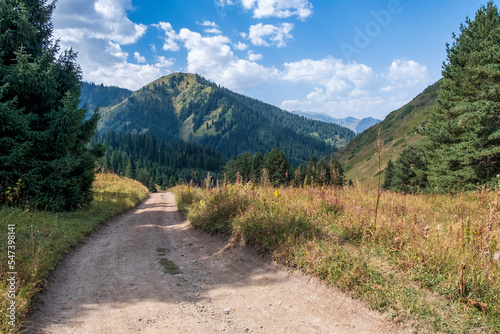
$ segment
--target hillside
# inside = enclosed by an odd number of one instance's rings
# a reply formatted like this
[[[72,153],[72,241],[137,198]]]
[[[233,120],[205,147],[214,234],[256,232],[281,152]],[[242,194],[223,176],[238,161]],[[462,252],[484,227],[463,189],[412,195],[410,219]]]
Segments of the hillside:
[[[142,88],[108,110],[103,110],[98,129],[102,132],[113,130],[119,133],[129,132],[147,134],[169,142],[180,139],[210,146],[228,157],[244,152],[266,152],[276,147],[282,148],[293,165],[308,162],[311,156],[322,157],[333,153],[353,138],[355,134],[350,130],[335,124],[329,124],[292,114],[273,106],[230,91],[212,83],[197,75],[177,73],[159,79]]]
[[[439,81],[428,87],[410,102],[401,108],[390,113],[384,120],[358,135],[347,145],[335,153],[335,157],[345,166],[345,177],[349,179],[373,186],[377,184],[378,162],[376,156],[376,143],[379,131],[383,144],[381,160],[382,170],[391,158],[394,162],[406,146],[414,144],[421,140],[423,137],[415,132],[415,128],[419,126],[428,119],[437,99],[437,94],[439,87]]]
[[[372,126],[380,122],[380,120],[370,117],[359,119],[353,117],[339,118],[335,118],[324,113],[310,112],[297,111],[293,111],[293,113],[308,118],[325,122],[330,123],[336,124],[350,129],[356,133],[360,133]]]
[[[81,100],[80,107],[82,107],[85,103],[89,112],[93,112],[97,106],[102,110],[106,110],[106,109],[119,103],[132,94],[132,91],[123,88],[106,86],[102,85],[95,85],[94,83],[82,82],[81,94],[80,99]]]

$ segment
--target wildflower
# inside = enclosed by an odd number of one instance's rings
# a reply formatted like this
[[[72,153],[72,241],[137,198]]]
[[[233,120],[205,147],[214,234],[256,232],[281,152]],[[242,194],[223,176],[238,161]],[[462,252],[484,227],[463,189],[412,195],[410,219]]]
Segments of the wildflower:
[[[278,190],[275,190],[275,194],[274,192],[275,197],[278,197],[279,195]]]

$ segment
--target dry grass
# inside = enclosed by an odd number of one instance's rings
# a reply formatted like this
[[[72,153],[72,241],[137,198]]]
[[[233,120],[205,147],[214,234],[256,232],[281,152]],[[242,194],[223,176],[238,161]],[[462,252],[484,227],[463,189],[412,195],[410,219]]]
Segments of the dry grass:
[[[69,250],[91,232],[108,219],[140,203],[148,194],[147,189],[138,182],[107,173],[97,175],[94,185],[95,199],[89,207],[75,212],[52,213],[16,208],[0,208],[0,243],[2,250],[0,258],[0,303],[2,307],[0,315],[0,333],[6,333],[17,332],[36,295],[44,286],[46,277]],[[8,296],[7,273],[11,271],[8,266],[7,240],[7,232],[8,224],[15,224],[15,254],[16,288],[16,319],[15,326],[9,325],[10,319],[6,317],[7,307],[10,300]]]
[[[223,233],[235,244],[250,244],[262,251],[271,253],[275,259],[310,274],[316,275],[356,297],[360,297],[372,307],[386,313],[390,319],[414,324],[417,329],[445,332],[466,332],[473,331],[500,332],[500,260],[493,260],[500,251],[500,191],[485,189],[455,196],[447,195],[410,195],[388,192],[381,193],[376,226],[374,220],[378,190],[359,186],[341,189],[332,188],[278,189],[278,197],[274,188],[255,188],[250,184],[229,186],[209,190],[177,188],[178,199],[182,199],[187,190],[190,194],[191,204],[187,210],[189,218],[205,230],[218,233],[212,226],[224,225]],[[225,212],[219,219],[218,212]]]

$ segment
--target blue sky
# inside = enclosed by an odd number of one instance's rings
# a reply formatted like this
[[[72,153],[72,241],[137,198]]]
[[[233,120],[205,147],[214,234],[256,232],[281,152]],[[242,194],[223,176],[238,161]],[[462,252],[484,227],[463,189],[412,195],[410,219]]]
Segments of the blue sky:
[[[161,76],[176,72],[197,73],[227,88],[272,104],[287,110],[322,112],[338,118],[350,116],[383,118],[390,112],[402,106],[441,77],[441,66],[446,57],[446,43],[452,43],[452,32],[459,33],[459,27],[469,15],[472,19],[476,12],[487,1],[467,0],[344,0],[169,0],[158,1],[144,0],[59,0],[53,16],[54,36],[60,39],[63,48],[72,48],[78,52],[78,61],[82,68],[84,80],[136,90]]]

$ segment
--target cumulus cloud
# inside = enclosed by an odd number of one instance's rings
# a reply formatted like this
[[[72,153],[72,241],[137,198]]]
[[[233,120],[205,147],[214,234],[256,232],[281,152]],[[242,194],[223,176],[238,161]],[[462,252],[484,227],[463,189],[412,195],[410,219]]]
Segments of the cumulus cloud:
[[[313,5],[307,0],[242,0],[242,4],[245,9],[253,11],[253,17],[258,19],[271,17],[286,18],[293,16],[297,16],[300,20],[304,20],[312,15],[313,11],[312,12]]]
[[[275,26],[270,24],[266,24],[258,23],[258,24],[250,26],[248,35],[246,34],[241,35],[245,38],[249,38],[252,44],[256,46],[268,46],[275,45],[278,47],[282,47],[286,46],[286,41],[294,37],[290,33],[293,28],[293,24],[287,23],[283,23],[279,26]]]
[[[168,72],[163,72],[161,68],[153,65],[140,65],[123,62],[113,64],[111,67],[106,67],[102,66],[90,72],[87,77],[88,81],[102,83],[105,85],[122,87],[134,90],[138,89],[149,83],[159,77],[168,74]]]
[[[263,55],[261,54],[256,54],[251,50],[249,50],[247,55],[247,59],[250,61],[257,61],[262,59],[263,57]]]
[[[284,100],[280,106],[287,110],[296,110],[326,112],[336,117],[357,116],[363,117],[368,110],[372,116],[383,118],[388,111],[398,108],[414,96],[408,96],[406,88],[414,86],[417,94],[423,84],[428,84],[429,78],[426,67],[414,61],[406,61],[394,60],[387,73],[375,73],[372,68],[364,64],[359,64],[354,62],[346,63],[342,60],[328,57],[321,60],[306,59],[299,61],[284,64],[284,69],[281,74],[281,79],[286,81],[308,83],[314,86],[313,90],[302,99]]]
[[[240,42],[239,42],[233,46],[238,50],[243,51],[247,49],[248,49],[248,45],[244,43]]]
[[[398,59],[393,61],[389,69],[387,76],[388,79],[392,84],[400,86],[413,86],[418,84],[429,83],[430,77],[427,67],[416,62],[412,60],[408,61]]]
[[[256,63],[250,60],[239,59],[232,51],[230,45],[231,41],[228,37],[220,35],[214,36],[203,36],[199,33],[183,28],[178,34],[179,41],[182,41],[188,52],[187,59],[187,72],[198,73],[218,83],[222,84],[227,88],[239,91],[251,86],[255,86],[274,77],[278,77],[278,71],[274,68],[267,68]]]
[[[101,39],[108,39],[121,44],[132,44],[137,42],[145,33],[147,29],[146,25],[134,23],[127,18],[126,10],[134,10],[130,0],[99,0],[94,2],[86,0],[60,0],[53,15],[53,21],[55,28],[54,35],[60,37],[62,41],[69,40],[74,40],[75,37],[85,37]]]
[[[222,34],[222,31],[218,29],[219,27],[215,22],[209,21],[205,20],[207,21],[201,22],[195,22],[199,25],[206,27],[206,29],[204,29],[204,32],[210,34]]]
[[[142,56],[141,55],[138,51],[134,52],[134,57],[138,63],[146,63],[146,58]]]
[[[302,81],[318,82],[325,88],[327,92],[340,94],[348,92],[350,90],[364,90],[376,84],[378,77],[371,68],[363,64],[353,63],[344,63],[343,60],[329,57],[322,60],[317,60],[305,59],[297,62],[285,63],[282,79],[295,82]]]
[[[78,62],[82,68],[84,80],[123,87],[135,90],[152,81],[162,75],[168,75],[167,62],[158,62],[159,66],[146,64],[146,59],[138,52],[134,52],[132,60],[139,64],[128,63],[129,54],[122,49],[122,45],[129,45],[137,43],[144,35],[147,29],[145,25],[132,22],[128,17],[127,11],[135,10],[130,0],[59,0],[53,14],[54,32],[54,37],[60,39],[62,49],[73,48],[78,54]]]
[[[167,59],[167,58],[163,56],[158,56],[160,57],[156,57],[156,61],[155,66],[158,68],[169,68],[174,64],[175,60],[176,59],[171,58]]]
[[[165,32],[165,37],[164,41],[163,50],[168,51],[178,51],[181,49],[180,48],[176,41],[178,37],[175,31],[172,26],[169,22],[159,22],[158,24],[152,25],[162,30]]]

